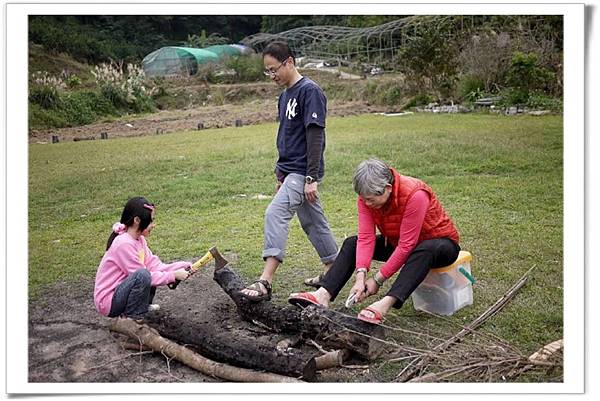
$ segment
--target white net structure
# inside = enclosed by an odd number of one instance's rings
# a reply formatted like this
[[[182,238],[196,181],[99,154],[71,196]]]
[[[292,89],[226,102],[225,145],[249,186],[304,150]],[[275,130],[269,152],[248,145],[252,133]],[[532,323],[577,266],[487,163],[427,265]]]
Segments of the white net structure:
[[[373,27],[355,28],[340,26],[309,26],[292,29],[274,34],[268,33],[261,33],[243,38],[242,43],[253,48],[259,52],[269,43],[275,40],[286,40],[297,56],[335,60],[339,63],[375,63],[396,58],[410,41],[420,36],[423,29],[435,29],[438,35],[450,40],[454,37],[469,34],[480,29],[494,27],[500,30],[504,27],[511,26],[535,34],[541,31],[538,27],[548,25],[545,16],[474,16],[452,15],[419,15],[406,17]]]

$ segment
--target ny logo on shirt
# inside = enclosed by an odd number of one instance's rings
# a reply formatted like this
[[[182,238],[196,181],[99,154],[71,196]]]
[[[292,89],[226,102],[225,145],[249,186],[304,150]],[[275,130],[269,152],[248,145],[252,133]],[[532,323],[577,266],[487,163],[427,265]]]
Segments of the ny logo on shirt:
[[[297,103],[296,98],[293,98],[288,101],[286,109],[286,114],[287,118],[291,120],[293,118],[296,116],[296,111]]]

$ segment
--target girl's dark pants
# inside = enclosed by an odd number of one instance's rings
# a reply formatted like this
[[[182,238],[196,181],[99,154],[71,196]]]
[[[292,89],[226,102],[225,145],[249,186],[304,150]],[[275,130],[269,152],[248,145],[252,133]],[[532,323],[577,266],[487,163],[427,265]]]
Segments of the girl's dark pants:
[[[119,284],[115,290],[112,300],[111,310],[108,316],[115,317],[123,315],[135,319],[140,319],[147,313],[149,304],[152,303],[156,290],[156,287],[151,286],[151,275],[149,271],[142,268],[129,275],[123,282]]]
[[[400,308],[406,300],[425,278],[431,268],[438,268],[448,266],[456,260],[460,251],[460,246],[448,238],[424,240],[416,246],[405,262],[392,286],[386,295],[396,298],[395,308]],[[331,295],[333,301],[347,282],[354,274],[356,263],[357,236],[353,236],[346,239],[333,265],[323,278],[321,284]],[[387,261],[396,248],[385,244],[385,238],[379,234],[376,238],[373,260],[382,261]]]

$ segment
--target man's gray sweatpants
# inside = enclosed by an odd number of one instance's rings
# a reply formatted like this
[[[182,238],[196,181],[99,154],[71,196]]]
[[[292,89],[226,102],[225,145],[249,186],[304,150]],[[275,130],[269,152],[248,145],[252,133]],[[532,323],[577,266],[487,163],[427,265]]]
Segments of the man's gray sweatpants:
[[[323,264],[333,263],[337,255],[338,249],[319,200],[313,203],[306,201],[304,193],[304,175],[292,173],[287,175],[281,186],[265,212],[264,241],[263,259],[274,257],[282,263],[285,256],[285,249],[288,237],[289,223],[296,212],[301,225],[319,256]]]

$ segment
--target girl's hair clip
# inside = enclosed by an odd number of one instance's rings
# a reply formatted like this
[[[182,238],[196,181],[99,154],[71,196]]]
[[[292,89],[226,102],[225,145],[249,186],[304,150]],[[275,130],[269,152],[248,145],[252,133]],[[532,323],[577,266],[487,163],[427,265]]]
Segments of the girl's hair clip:
[[[143,207],[152,211],[154,211],[155,210],[155,206],[154,205],[144,204],[143,203]]]
[[[113,226],[112,228],[114,233],[118,234],[119,235],[124,233],[127,231],[127,227],[125,224],[118,222],[116,222]]]

